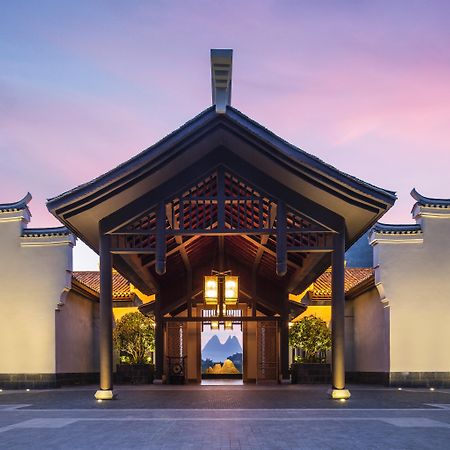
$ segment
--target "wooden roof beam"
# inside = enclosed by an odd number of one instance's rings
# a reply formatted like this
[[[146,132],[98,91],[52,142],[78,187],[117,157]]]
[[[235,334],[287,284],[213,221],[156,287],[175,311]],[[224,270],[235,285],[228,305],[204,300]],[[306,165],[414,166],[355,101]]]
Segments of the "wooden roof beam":
[[[251,237],[247,235],[243,234],[238,236],[241,237],[250,242],[254,245],[258,247],[258,249],[262,249],[262,251],[267,253],[275,258],[276,258],[276,252],[263,245],[262,244]],[[289,259],[286,263],[290,266],[297,269],[299,266],[291,261]]]

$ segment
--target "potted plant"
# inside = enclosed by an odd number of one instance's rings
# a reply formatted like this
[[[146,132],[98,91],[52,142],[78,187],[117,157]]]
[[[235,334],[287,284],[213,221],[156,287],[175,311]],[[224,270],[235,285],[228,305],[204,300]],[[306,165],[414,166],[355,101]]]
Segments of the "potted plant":
[[[120,362],[117,366],[117,381],[120,383],[144,384],[153,382],[153,362],[152,357],[154,349],[154,321],[139,312],[126,313],[122,318],[118,320],[113,331],[113,340],[115,351],[118,353]]]
[[[331,374],[330,365],[326,363],[326,351],[331,348],[331,333],[325,321],[315,316],[306,316],[291,326],[289,333],[289,338],[290,346],[295,349],[300,350],[300,355],[296,356],[295,361],[291,366],[292,383],[329,383]]]

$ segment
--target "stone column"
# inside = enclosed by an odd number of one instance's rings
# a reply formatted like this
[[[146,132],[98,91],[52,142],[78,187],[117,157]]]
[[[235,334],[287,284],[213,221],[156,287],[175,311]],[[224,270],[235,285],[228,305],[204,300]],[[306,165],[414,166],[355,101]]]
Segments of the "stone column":
[[[112,298],[112,256],[110,252],[110,236],[100,232],[100,243],[99,247],[100,263],[100,328],[99,332],[100,368],[100,389],[95,393],[95,398],[99,400],[108,400],[114,398],[113,387],[113,353],[112,330],[113,321]]]
[[[345,229],[333,236],[332,272],[332,318],[331,322],[332,330],[332,388],[330,391],[332,398],[341,399],[346,399],[350,397],[350,392],[345,387],[345,289]]]

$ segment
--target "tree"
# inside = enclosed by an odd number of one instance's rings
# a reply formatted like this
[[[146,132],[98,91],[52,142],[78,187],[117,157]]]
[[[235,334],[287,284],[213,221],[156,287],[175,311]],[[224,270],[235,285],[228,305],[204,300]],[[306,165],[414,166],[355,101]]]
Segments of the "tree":
[[[152,362],[152,353],[154,350],[154,321],[139,312],[126,313],[117,323],[113,331],[113,339],[115,350],[119,353],[121,363],[130,364],[147,364]]]
[[[330,349],[331,347],[331,333],[326,324],[326,322],[319,318],[314,316],[306,316],[291,326],[289,334],[289,339],[290,345],[294,348],[303,350],[304,354],[304,362],[321,362],[320,353]]]

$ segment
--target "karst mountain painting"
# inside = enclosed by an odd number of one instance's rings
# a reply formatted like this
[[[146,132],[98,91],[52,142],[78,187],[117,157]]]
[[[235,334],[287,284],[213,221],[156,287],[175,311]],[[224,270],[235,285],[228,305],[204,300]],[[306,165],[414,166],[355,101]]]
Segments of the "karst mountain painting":
[[[234,366],[236,370],[231,373],[242,373],[242,347],[237,337],[235,336],[229,336],[223,344],[217,335],[213,335],[204,346],[202,350],[202,372],[207,373],[208,369],[216,367],[215,372],[220,373],[222,372],[217,372],[218,363],[225,366],[223,367]],[[227,360],[230,361],[223,365]]]

